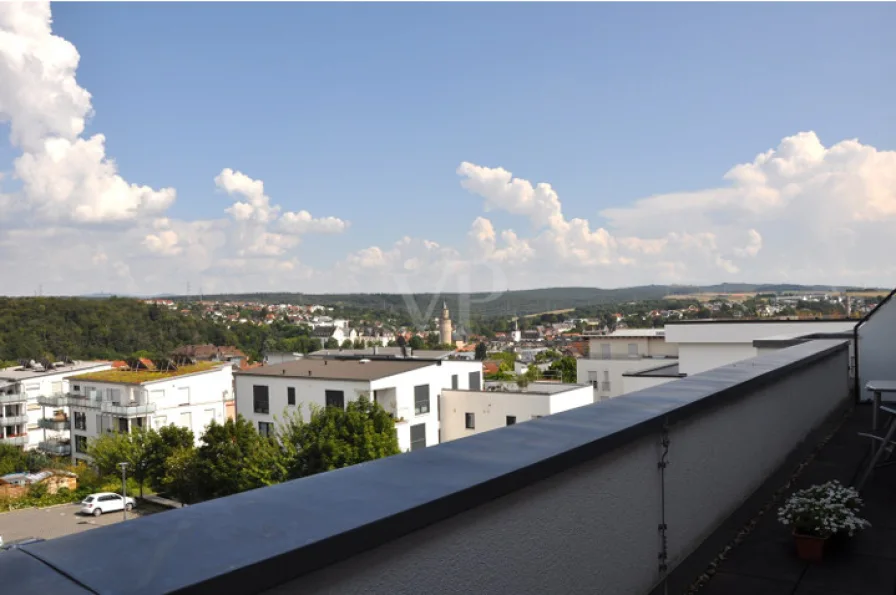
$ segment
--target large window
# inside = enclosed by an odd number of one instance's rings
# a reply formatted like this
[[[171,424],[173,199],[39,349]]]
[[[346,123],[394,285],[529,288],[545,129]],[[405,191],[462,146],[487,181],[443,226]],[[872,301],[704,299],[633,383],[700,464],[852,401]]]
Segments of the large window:
[[[87,437],[83,436],[79,436],[75,435],[75,448],[76,452],[81,453],[87,453]]]
[[[261,436],[270,437],[274,437],[274,424],[269,422],[258,422],[258,431]]]
[[[294,387],[287,387],[287,406],[296,406],[296,391]]]
[[[451,376],[451,388],[456,390],[459,386],[458,380],[458,376],[459,375],[455,374]]]
[[[426,429],[425,423],[410,426],[411,447],[411,451],[424,448],[426,447]]]
[[[603,343],[600,345],[601,351],[601,359],[611,359],[611,345],[608,343]]]
[[[74,428],[77,430],[86,430],[86,413],[80,412],[74,412],[73,416],[74,418]]]
[[[325,393],[325,403],[326,407],[336,407],[344,410],[345,406],[344,403],[344,391],[326,390]]]
[[[475,429],[475,413],[465,413],[465,429]]]
[[[429,413],[430,409],[430,399],[429,384],[425,385],[414,386],[414,399],[415,415],[420,415]]]
[[[480,390],[480,384],[481,372],[469,372],[469,390],[476,391]]]
[[[269,396],[269,386],[253,385],[253,412],[259,414],[269,414],[270,409]]]

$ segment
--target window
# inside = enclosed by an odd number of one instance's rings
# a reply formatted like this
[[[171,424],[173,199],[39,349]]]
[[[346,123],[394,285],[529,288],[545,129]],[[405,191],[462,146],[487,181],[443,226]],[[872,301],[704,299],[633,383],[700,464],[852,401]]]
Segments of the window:
[[[459,386],[458,375],[456,374],[451,376],[451,388],[456,390]]]
[[[154,419],[155,425],[157,429],[160,428],[164,427],[167,423],[167,416],[155,416]]]
[[[628,355],[631,356],[638,356],[638,344],[634,343],[630,343],[629,345],[628,343]]]
[[[325,403],[326,407],[336,407],[344,410],[344,391],[326,390],[325,393]]]
[[[480,379],[481,375],[480,372],[469,372],[469,390],[476,391],[480,390]]]
[[[465,413],[465,429],[475,429],[475,413]]]
[[[261,414],[269,414],[269,386],[253,385],[253,407],[254,413]]]
[[[118,431],[121,433],[126,433],[129,431],[128,426],[128,419],[126,418],[118,418]]]
[[[414,387],[414,399],[415,415],[420,415],[429,413],[430,409],[430,400],[429,385],[420,385]]]
[[[507,426],[514,425],[516,422],[516,416],[506,416],[506,424]]]
[[[81,436],[75,435],[75,448],[76,452],[81,453],[87,453],[87,436]]]
[[[80,385],[73,385],[72,389],[74,393],[75,392],[79,392],[80,390]]]
[[[179,405],[191,405],[191,396],[189,387],[179,387],[177,391],[178,401]]]
[[[258,430],[260,435],[266,437],[274,437],[274,430],[273,423],[267,422],[258,422]]]
[[[410,426],[411,451],[421,449],[426,447],[426,428],[425,423]]]
[[[600,345],[601,349],[601,359],[611,359],[611,345],[608,343],[603,343]]]
[[[296,393],[294,387],[287,387],[287,402],[288,406],[296,406]]]
[[[609,382],[610,380],[609,376],[609,372],[608,370],[604,370],[603,373],[603,381],[605,382]]]
[[[85,431],[86,429],[86,413],[80,412],[74,412],[74,426],[76,430],[80,430]]]
[[[588,380],[590,384],[591,384],[594,389],[598,388],[598,380],[597,371],[589,371],[588,374]]]

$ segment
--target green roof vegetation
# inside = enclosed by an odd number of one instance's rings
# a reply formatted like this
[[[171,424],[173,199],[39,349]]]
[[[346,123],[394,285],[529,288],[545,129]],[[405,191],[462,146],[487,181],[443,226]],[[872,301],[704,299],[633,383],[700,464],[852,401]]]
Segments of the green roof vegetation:
[[[207,362],[203,361],[192,365],[179,366],[177,370],[163,371],[116,369],[92,372],[69,377],[69,381],[122,383],[129,384],[138,384],[172,378],[209,370],[228,364],[220,362]]]

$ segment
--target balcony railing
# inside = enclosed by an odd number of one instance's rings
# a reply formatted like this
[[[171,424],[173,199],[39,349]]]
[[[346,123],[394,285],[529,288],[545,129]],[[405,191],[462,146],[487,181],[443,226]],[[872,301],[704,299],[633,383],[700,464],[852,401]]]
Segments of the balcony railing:
[[[24,446],[28,441],[28,436],[26,432],[22,434],[14,435],[8,435],[0,439],[0,443],[2,443],[14,446]]]
[[[50,418],[43,418],[38,420],[38,426],[44,429],[60,431],[70,429],[70,422],[68,419],[62,420],[58,420]]]
[[[71,454],[71,443],[66,443],[54,441],[41,441],[38,446],[39,450],[48,454],[59,456],[66,456]]]
[[[789,469],[787,458],[827,418],[849,403],[848,354],[845,341],[820,339],[634,393],[408,453],[206,502],[134,523],[122,523],[22,547],[42,564],[13,574],[3,587],[21,593],[51,577],[94,592],[128,592],[140,576],[140,592],[283,592],[393,593],[414,591],[437,595],[460,592],[534,594],[562,592],[619,595],[644,595],[663,583],[666,566],[672,571],[778,469]],[[96,551],[103,551],[103,565],[95,564]],[[155,560],[151,573],[146,572],[146,559]]]
[[[6,404],[19,403],[27,401],[27,395],[23,393],[13,393],[9,394],[0,394],[0,404]]]
[[[102,401],[101,408],[102,413],[123,416],[133,416],[150,414],[156,412],[156,403],[132,404]]]
[[[55,394],[38,396],[37,401],[40,406],[49,407],[59,408],[67,406],[69,403],[69,399],[66,393],[57,393]]]
[[[21,414],[19,415],[11,415],[0,417],[0,425],[9,425],[24,424],[28,422],[28,414]]]

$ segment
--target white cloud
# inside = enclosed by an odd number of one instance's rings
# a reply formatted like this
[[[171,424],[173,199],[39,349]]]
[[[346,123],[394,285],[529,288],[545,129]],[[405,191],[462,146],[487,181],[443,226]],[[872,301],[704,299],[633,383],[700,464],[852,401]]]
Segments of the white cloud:
[[[106,151],[104,135],[83,136],[92,111],[91,96],[75,79],[80,57],[74,45],[51,33],[50,7],[46,2],[0,3],[0,123],[8,123],[10,144],[20,154],[0,178],[0,262],[4,262],[5,290],[28,295],[41,283],[47,293],[90,293],[100,291],[157,293],[183,290],[188,282],[207,291],[399,291],[482,290],[559,285],[618,286],[652,283],[708,283],[735,281],[891,285],[896,278],[896,265],[885,251],[896,231],[896,151],[881,150],[853,139],[825,146],[814,132],[795,133],[746,163],[734,164],[706,188],[660,194],[591,214],[564,203],[552,185],[515,176],[506,168],[463,162],[456,168],[458,198],[479,202],[484,213],[470,221],[431,220],[417,225],[419,236],[384,241],[336,258],[332,266],[314,270],[300,259],[305,234],[345,233],[350,222],[335,216],[314,216],[315,205],[280,196],[275,204],[262,181],[233,168],[223,168],[208,187],[226,194],[231,201],[214,214],[189,221],[168,214],[176,196],[174,188],[157,188],[124,180]],[[493,223],[508,217],[519,219],[501,230]],[[453,223],[459,231],[454,241],[444,235]],[[378,233],[371,223],[360,231]]]

